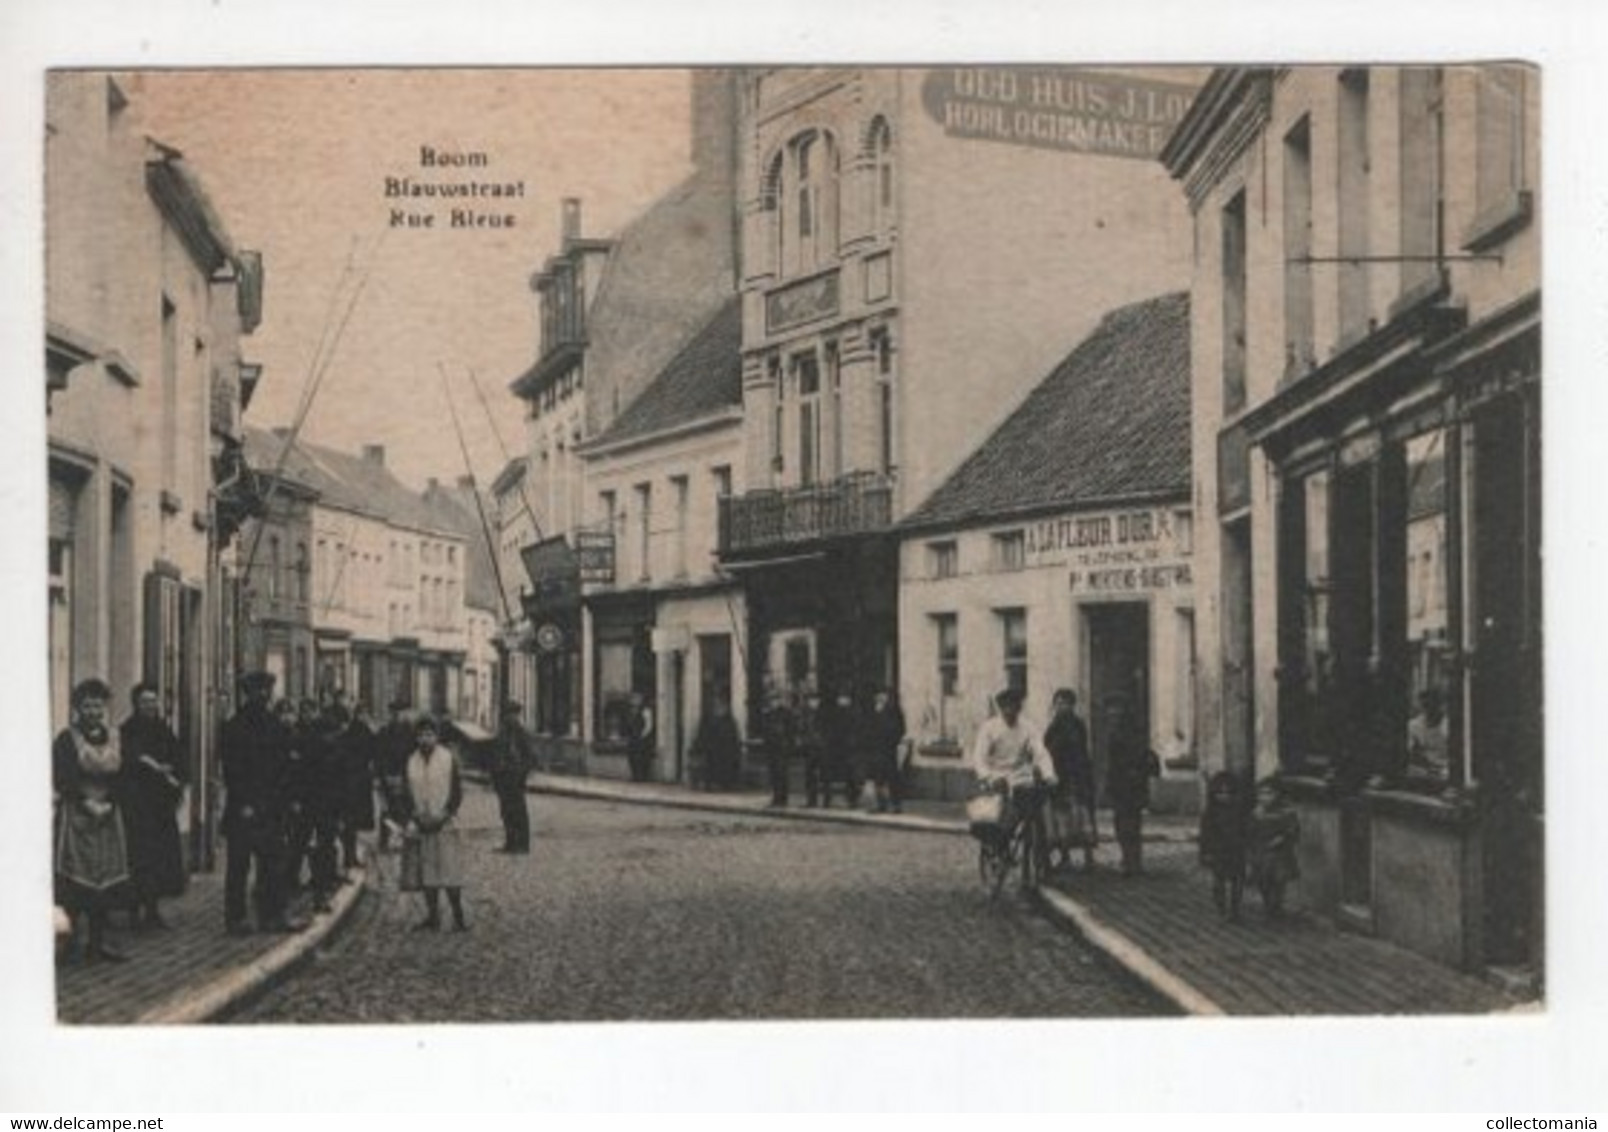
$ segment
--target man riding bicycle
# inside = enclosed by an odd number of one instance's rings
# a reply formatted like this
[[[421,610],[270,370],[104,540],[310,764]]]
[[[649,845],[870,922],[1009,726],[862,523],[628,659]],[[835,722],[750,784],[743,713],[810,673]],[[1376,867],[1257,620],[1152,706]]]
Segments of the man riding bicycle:
[[[1022,821],[1032,823],[1033,853],[1041,856],[1046,853],[1047,842],[1043,819],[1043,803],[1049,790],[1057,781],[1052,757],[1042,742],[1040,730],[1021,717],[1022,693],[1009,688],[996,695],[995,702],[999,714],[986,720],[979,729],[975,738],[970,761],[980,789],[992,789],[1008,794]]]

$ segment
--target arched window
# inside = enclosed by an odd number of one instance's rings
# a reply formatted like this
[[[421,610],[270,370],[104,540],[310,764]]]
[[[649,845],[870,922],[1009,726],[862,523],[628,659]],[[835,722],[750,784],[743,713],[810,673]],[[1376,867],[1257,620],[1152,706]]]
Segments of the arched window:
[[[779,267],[781,275],[803,274],[829,261],[837,251],[839,157],[831,135],[819,130],[808,130],[794,137],[779,157],[780,167],[773,165],[763,202],[767,208],[774,207]]]
[[[894,171],[891,130],[886,120],[879,117],[874,120],[868,133],[868,149],[872,174],[870,189],[871,199],[870,213],[874,231],[880,235],[885,234],[892,225],[894,212]]]

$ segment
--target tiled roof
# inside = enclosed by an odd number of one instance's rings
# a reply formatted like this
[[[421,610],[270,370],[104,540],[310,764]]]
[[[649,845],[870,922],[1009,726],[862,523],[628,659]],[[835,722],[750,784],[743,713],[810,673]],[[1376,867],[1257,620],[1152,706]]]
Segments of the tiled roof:
[[[463,485],[448,486],[438,485],[424,494],[425,501],[442,521],[451,525],[466,541],[464,598],[468,606],[496,614],[501,614],[501,605],[485,528],[475,501],[474,489]],[[490,500],[484,504],[490,508]]]
[[[957,525],[1011,514],[1189,492],[1191,472],[1189,383],[1190,335],[1188,294],[1179,292],[1128,305],[1107,314],[1093,333],[1074,349],[957,471],[900,525],[908,528]]]
[[[299,438],[284,459],[280,475],[314,491],[327,504],[379,518],[411,529],[443,533],[455,531],[426,502],[422,496],[406,487],[384,465],[360,456],[334,450]],[[247,427],[245,445],[248,464],[260,473],[270,474],[279,463],[287,430]]]
[[[741,405],[741,300],[734,296],[679,350],[641,393],[592,444],[603,445],[652,433]]]

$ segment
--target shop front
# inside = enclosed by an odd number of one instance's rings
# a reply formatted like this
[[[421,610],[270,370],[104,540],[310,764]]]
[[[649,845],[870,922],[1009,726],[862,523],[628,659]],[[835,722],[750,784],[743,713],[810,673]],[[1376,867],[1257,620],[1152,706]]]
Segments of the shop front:
[[[638,704],[657,714],[657,672],[653,645],[654,601],[651,592],[599,592],[586,598],[591,643],[590,704],[591,729],[587,764],[589,773],[602,777],[629,778],[628,746]]]
[[[1539,297],[1534,294],[1466,328],[1461,311],[1433,297],[1252,412],[1245,420],[1247,440],[1263,450],[1276,476],[1278,764],[1293,785],[1303,819],[1303,882],[1308,900],[1346,923],[1460,967],[1541,969],[1543,803],[1541,685]]]
[[[555,536],[522,548],[521,555],[534,590],[522,597],[524,612],[532,628],[535,705],[535,736],[539,764],[556,771],[585,771],[585,746],[581,738],[583,673],[582,660],[583,630],[580,565],[573,549],[563,536]]]

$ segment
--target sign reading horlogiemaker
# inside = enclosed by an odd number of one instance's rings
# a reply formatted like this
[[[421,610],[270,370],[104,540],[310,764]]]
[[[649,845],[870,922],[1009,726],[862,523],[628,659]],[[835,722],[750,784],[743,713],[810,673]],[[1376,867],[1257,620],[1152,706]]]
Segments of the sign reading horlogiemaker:
[[[1154,161],[1193,99],[1195,86],[1093,72],[1080,68],[1048,68],[953,68],[929,72],[922,87],[922,101],[929,114],[953,137],[977,138],[1038,147]]]

